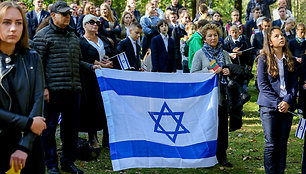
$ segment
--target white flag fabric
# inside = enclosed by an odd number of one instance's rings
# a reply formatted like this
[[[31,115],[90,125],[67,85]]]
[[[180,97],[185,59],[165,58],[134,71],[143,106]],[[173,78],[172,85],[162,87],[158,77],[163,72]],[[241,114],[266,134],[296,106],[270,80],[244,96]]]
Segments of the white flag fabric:
[[[305,138],[304,137],[305,130],[306,126],[306,119],[302,118],[300,118],[299,124],[297,129],[296,132],[296,137],[300,138],[301,139]]]
[[[115,171],[131,168],[152,168],[156,167],[185,168],[208,167],[214,166],[217,162],[216,155],[218,120],[218,96],[217,77],[215,74],[197,73],[189,74],[140,72],[115,70],[109,69],[96,70],[96,72],[105,108],[110,139],[110,153],[114,172]]]

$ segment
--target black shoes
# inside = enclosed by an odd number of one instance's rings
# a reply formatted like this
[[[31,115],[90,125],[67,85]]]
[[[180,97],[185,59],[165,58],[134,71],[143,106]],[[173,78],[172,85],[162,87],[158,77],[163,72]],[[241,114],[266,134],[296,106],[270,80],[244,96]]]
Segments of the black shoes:
[[[225,160],[220,162],[219,163],[219,164],[225,167],[233,167],[233,166],[229,161]]]
[[[47,172],[49,173],[47,174],[60,174],[59,168],[57,167],[51,167],[53,168],[48,168]]]
[[[83,171],[79,169],[73,164],[67,166],[66,165],[62,165],[61,168],[63,171],[68,172],[74,174],[83,174]]]

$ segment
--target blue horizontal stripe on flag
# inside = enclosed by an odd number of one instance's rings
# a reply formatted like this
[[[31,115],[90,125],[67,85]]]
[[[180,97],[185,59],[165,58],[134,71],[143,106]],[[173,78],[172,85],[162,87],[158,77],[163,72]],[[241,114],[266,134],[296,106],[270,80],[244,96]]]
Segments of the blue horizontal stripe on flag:
[[[135,140],[133,141],[125,141],[113,143],[110,143],[110,148],[111,160],[114,160],[135,157],[158,157],[171,158],[192,159],[199,159],[212,157],[216,155],[217,141],[210,141],[182,147],[180,146],[171,146],[148,141],[140,140]]]
[[[217,85],[217,76],[216,76],[203,82],[191,83],[174,83],[158,82],[136,81],[132,81],[119,79],[99,77],[97,78],[99,83],[100,89],[101,92],[110,90],[114,90],[118,95],[127,95],[143,97],[160,98],[175,99],[201,96],[210,93]]]

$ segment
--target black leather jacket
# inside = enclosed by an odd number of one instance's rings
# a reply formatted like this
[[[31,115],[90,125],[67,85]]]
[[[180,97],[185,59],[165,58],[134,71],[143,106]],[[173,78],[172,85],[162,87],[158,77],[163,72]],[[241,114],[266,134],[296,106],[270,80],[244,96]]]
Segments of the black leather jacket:
[[[15,61],[13,65],[9,64],[11,59],[8,55],[4,54],[0,51],[0,132],[4,133],[19,132],[22,136],[19,142],[19,148],[21,145],[22,148],[30,151],[34,140],[37,136],[28,129],[30,128],[29,119],[31,123],[33,117],[38,116],[42,116],[43,106],[44,80],[41,60],[37,52],[30,50],[23,50],[21,51],[17,51],[14,53]],[[16,84],[10,85],[8,79],[9,74],[14,71],[16,79],[17,77],[18,83]],[[11,87],[14,88],[14,94],[11,93],[12,89],[8,89]],[[16,102],[12,103],[13,97]]]

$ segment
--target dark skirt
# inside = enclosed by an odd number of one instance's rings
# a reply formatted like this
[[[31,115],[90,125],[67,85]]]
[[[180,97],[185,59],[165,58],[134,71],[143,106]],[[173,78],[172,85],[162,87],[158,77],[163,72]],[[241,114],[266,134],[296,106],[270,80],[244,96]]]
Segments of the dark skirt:
[[[82,132],[89,132],[102,130],[106,124],[106,117],[102,98],[100,90],[96,76],[94,72],[90,72],[87,70],[83,70],[85,71],[81,71],[82,88],[82,92],[81,105],[80,112],[79,131]]]

